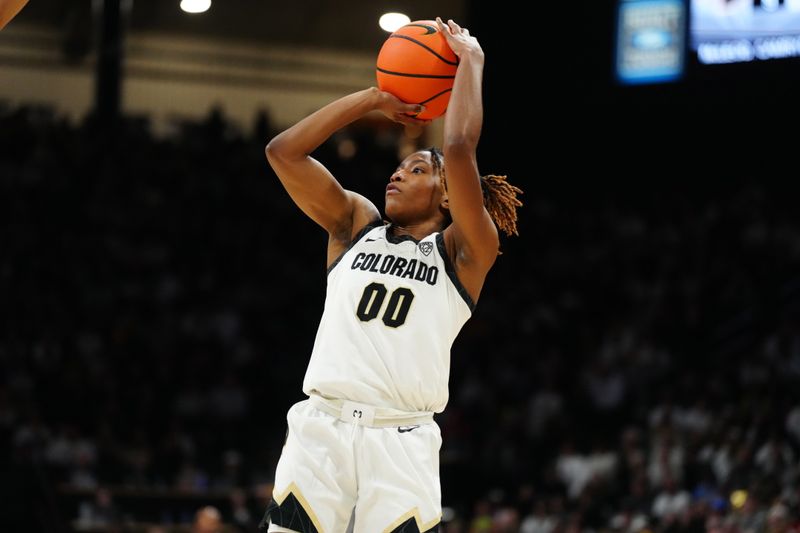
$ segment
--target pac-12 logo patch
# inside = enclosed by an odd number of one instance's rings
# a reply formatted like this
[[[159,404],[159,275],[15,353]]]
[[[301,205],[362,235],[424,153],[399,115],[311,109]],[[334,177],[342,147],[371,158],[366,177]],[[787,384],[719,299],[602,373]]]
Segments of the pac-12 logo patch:
[[[419,242],[419,247],[422,252],[425,256],[428,256],[431,252],[433,248],[433,243],[429,241]]]

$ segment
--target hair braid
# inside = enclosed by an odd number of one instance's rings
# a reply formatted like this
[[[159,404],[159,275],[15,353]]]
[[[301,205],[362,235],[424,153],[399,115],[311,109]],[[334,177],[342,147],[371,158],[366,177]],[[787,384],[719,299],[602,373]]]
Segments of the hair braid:
[[[517,208],[523,205],[517,196],[524,193],[521,189],[509,183],[506,176],[489,174],[480,178],[484,205],[496,226],[508,236],[519,235],[517,229]],[[430,152],[434,167],[439,173],[443,190],[447,191],[446,177],[443,162],[443,154],[436,146],[425,149]]]

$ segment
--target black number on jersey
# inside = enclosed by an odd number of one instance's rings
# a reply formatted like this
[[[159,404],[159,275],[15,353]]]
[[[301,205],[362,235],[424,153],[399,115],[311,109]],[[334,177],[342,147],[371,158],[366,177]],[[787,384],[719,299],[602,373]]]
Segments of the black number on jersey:
[[[361,321],[369,321],[377,317],[387,292],[386,288],[383,284],[377,283],[371,283],[365,288],[358,306],[356,314]]]
[[[391,327],[397,327],[403,324],[405,321],[414,297],[413,293],[409,288],[401,287],[394,290],[391,295],[382,319],[385,325]],[[379,313],[387,293],[386,287],[382,283],[373,282],[365,288],[357,308],[356,314],[360,320],[367,322],[377,317]]]
[[[389,300],[386,311],[383,316],[383,321],[386,326],[393,327],[397,327],[401,325],[405,322],[414,295],[410,289],[403,287],[394,290]]]

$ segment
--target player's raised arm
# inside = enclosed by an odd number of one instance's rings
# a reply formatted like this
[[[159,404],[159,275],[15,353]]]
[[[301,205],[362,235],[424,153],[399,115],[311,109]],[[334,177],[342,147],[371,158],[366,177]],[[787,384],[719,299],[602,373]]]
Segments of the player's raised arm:
[[[443,151],[449,208],[453,223],[454,236],[458,251],[458,259],[484,273],[492,266],[497,255],[499,244],[497,229],[485,207],[480,175],[477,167],[476,152],[482,126],[483,111],[481,87],[484,61],[484,54],[477,40],[452,20],[445,25],[438,16],[436,21],[452,50],[460,58],[444,123]]]
[[[267,159],[291,197],[301,210],[326,230],[332,236],[348,240],[354,232],[380,216],[375,206],[366,198],[344,189],[326,168],[309,155],[335,132],[371,111],[378,110],[391,119],[406,124],[420,124],[425,122],[406,115],[419,112],[419,106],[404,103],[392,95],[373,87],[343,97],[329,104],[300,121],[271,140],[266,148]]]

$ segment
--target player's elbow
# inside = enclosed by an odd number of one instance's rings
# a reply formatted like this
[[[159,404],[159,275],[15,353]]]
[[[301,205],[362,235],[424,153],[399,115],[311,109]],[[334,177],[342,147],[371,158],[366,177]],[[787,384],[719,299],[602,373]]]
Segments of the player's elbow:
[[[282,151],[281,144],[277,137],[271,140],[265,147],[265,154],[268,160],[271,161],[280,157],[281,151]]]
[[[283,182],[283,176],[287,168],[290,168],[288,159],[285,151],[280,142],[274,139],[266,145],[265,150],[266,158],[270,166],[281,181]]]
[[[265,148],[265,153],[268,160],[271,163],[278,161],[282,161],[288,163],[305,158],[308,154],[297,149],[293,144],[293,143],[283,139],[281,135],[278,135],[269,142]]]

